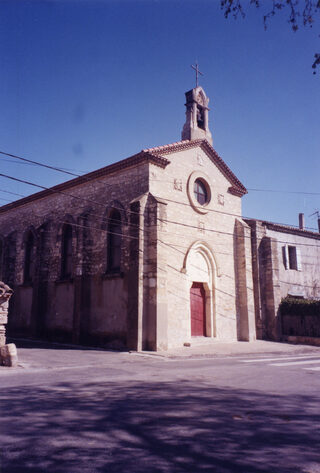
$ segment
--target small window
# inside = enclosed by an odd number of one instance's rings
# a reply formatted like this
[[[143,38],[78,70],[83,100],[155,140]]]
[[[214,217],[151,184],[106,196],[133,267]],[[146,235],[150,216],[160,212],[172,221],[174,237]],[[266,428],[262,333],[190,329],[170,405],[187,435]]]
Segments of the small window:
[[[121,216],[119,210],[114,210],[109,214],[108,224],[107,247],[107,270],[110,272],[116,272],[120,271],[121,259],[121,247],[122,235]]]
[[[297,258],[296,247],[292,246],[288,246],[289,265],[289,268],[292,269],[297,270]]]
[[[196,179],[194,183],[194,195],[197,201],[200,205],[205,205],[207,202],[208,204],[208,194],[206,186],[204,182],[200,179]]]
[[[286,269],[297,270],[301,271],[301,263],[300,248],[291,245],[287,245],[283,247],[283,261],[285,268]]]
[[[62,235],[61,258],[61,277],[64,279],[70,278],[72,274],[72,226],[69,224],[65,224],[63,228]]]
[[[32,232],[30,231],[27,237],[25,244],[25,251],[24,272],[24,282],[27,283],[31,283],[33,279],[34,259],[34,237]]]

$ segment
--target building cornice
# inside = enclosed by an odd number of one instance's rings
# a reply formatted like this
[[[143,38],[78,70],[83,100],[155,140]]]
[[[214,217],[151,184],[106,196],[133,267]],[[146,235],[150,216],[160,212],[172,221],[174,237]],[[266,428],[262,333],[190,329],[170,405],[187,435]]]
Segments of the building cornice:
[[[257,223],[270,230],[283,233],[291,234],[299,236],[306,237],[318,240],[320,240],[320,233],[289,226],[284,225],[266,221],[264,221],[256,219],[244,219],[248,224],[253,223]]]
[[[156,156],[165,156],[172,153],[194,148],[199,147],[203,150],[214,163],[222,173],[230,182],[232,185],[229,189],[230,193],[241,197],[247,193],[247,190],[243,184],[239,180],[227,165],[210,144],[207,140],[203,139],[199,139],[197,140],[185,140],[157,147],[146,149],[142,151],[148,152]]]
[[[120,161],[73,179],[36,193],[0,207],[0,213],[3,213],[15,208],[25,205],[29,203],[46,197],[56,193],[65,193],[66,190],[92,181],[96,179],[110,175],[125,169],[146,163],[151,163],[164,169],[170,162],[169,160],[163,157],[154,155],[145,151],[141,151],[135,155]]]

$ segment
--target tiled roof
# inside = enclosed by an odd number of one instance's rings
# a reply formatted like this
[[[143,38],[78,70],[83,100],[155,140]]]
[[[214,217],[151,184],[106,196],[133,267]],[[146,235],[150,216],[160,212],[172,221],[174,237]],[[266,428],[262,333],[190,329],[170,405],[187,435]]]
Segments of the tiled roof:
[[[51,195],[55,193],[64,193],[65,190],[101,177],[103,177],[129,167],[141,164],[145,162],[150,162],[162,168],[166,167],[170,162],[169,160],[163,157],[152,154],[146,151],[141,151],[141,152],[130,157],[107,166],[83,175],[74,179],[70,180],[23,198],[0,207],[0,213],[3,213],[11,209],[24,205],[28,203]]]
[[[166,151],[171,152],[176,150],[176,148],[183,147],[183,148],[193,143],[189,140],[182,140],[184,141],[180,141],[169,144],[164,145],[150,148],[143,149],[142,151],[144,152],[157,153],[161,152],[165,153]],[[203,140],[196,140],[198,144],[199,143]]]
[[[191,149],[200,146],[207,154],[216,165],[225,177],[230,181],[232,185],[229,189],[229,192],[235,195],[241,196],[247,193],[247,191],[245,187],[239,180],[214,149],[207,140],[203,139],[196,140],[185,140],[157,147],[144,149],[143,152],[147,152],[157,156],[161,155],[162,156],[187,149]]]
[[[163,168],[167,166],[170,162],[165,156],[174,152],[181,151],[185,149],[191,149],[197,147],[203,149],[224,175],[232,184],[228,191],[234,195],[241,196],[248,192],[246,189],[207,141],[199,138],[199,140],[185,140],[161,146],[144,149],[140,152],[130,157],[84,175],[57,185],[0,207],[0,214],[12,209],[26,204],[33,201],[46,197],[55,193],[64,193],[65,190],[101,177],[103,177],[129,167],[148,162],[152,163]]]
[[[275,223],[257,219],[244,219],[247,223],[253,222],[257,222],[267,228],[267,229],[283,233],[287,233],[306,237],[320,240],[320,233],[308,230],[302,229],[292,226]]]

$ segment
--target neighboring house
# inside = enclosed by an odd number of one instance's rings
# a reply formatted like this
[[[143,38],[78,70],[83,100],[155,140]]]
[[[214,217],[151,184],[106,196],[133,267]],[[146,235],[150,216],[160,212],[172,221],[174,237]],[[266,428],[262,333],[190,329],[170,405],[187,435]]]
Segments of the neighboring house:
[[[256,336],[278,338],[276,316],[279,299],[299,284],[314,285],[317,294],[319,279],[318,266],[301,279],[299,252],[300,242],[320,240],[319,234],[280,227],[264,222],[242,219],[241,198],[247,191],[212,147],[212,138],[208,124],[208,99],[200,86],[186,93],[186,121],[182,133],[182,141],[145,150],[124,160],[4,206],[0,208],[0,277],[14,289],[9,320],[9,332],[77,343],[123,346],[133,349],[161,350],[182,345],[193,337],[210,337],[217,340],[254,340]],[[316,254],[319,262],[319,245],[313,254],[300,250],[303,273],[309,270],[304,259]],[[280,265],[282,250],[285,263],[289,270]]]
[[[246,219],[252,230],[252,252],[256,326],[258,338],[281,339],[281,329],[278,308],[282,298],[288,295],[296,298],[315,299],[320,299],[320,233],[304,230],[303,215],[300,213],[300,228],[291,227],[263,221]]]

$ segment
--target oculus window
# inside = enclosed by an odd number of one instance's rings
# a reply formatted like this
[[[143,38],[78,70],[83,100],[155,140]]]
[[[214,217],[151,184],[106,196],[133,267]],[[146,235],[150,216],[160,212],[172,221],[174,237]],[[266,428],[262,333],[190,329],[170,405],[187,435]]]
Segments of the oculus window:
[[[204,182],[200,179],[196,179],[194,183],[194,195],[197,201],[200,205],[204,205],[209,202],[208,196],[207,187]]]
[[[200,171],[195,171],[188,177],[187,188],[187,192],[189,200],[191,205],[195,211],[201,214],[206,214],[209,209],[209,205],[211,201],[212,193],[212,186],[211,181],[209,176],[204,173]]]

